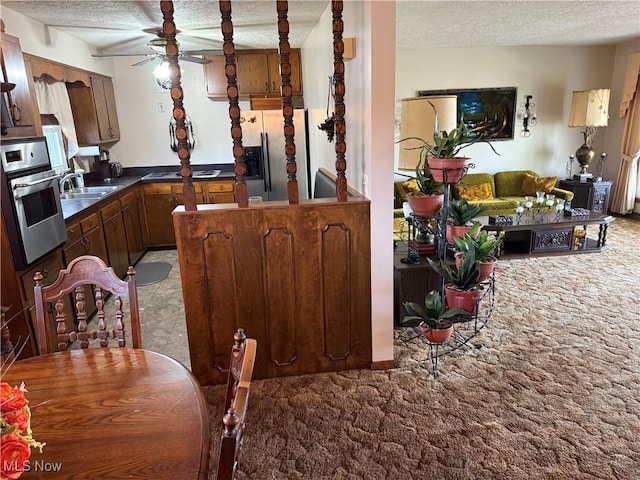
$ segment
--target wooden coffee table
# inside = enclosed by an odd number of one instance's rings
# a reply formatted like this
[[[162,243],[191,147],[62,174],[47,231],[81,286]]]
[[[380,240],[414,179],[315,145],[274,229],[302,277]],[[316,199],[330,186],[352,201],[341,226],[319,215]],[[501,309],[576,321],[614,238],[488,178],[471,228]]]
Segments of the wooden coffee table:
[[[486,231],[504,232],[505,238],[499,253],[499,257],[545,256],[601,252],[607,249],[606,238],[608,224],[613,221],[614,217],[591,211],[588,215],[580,216],[564,216],[562,212],[558,215],[554,213],[542,213],[534,216],[527,214],[520,216],[512,215],[513,225],[489,225],[489,217],[479,217],[474,219],[481,222]],[[597,237],[589,237],[586,228],[591,225],[598,225]]]

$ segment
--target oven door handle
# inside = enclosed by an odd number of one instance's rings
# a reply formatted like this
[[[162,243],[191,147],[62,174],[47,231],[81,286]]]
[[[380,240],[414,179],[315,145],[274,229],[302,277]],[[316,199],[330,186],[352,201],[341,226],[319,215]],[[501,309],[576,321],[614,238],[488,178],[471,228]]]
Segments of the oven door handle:
[[[25,188],[37,185],[41,183],[48,182],[61,178],[62,177],[61,173],[53,176],[26,183],[18,183],[14,185],[13,186],[14,191],[15,190],[19,188]]]

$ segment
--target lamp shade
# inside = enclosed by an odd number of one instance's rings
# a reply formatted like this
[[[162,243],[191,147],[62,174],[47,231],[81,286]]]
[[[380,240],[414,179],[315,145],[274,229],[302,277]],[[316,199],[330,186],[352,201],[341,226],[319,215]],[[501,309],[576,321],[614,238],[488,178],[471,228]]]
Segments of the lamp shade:
[[[433,144],[433,136],[435,129],[435,115],[432,103],[438,113],[438,131],[450,131],[457,126],[457,95],[445,95],[443,96],[427,96],[402,99],[399,152],[398,157],[398,168],[405,170],[415,170],[420,158],[420,149],[414,149],[422,145],[421,141],[411,140],[402,141],[413,136],[425,140],[428,144]]]
[[[569,127],[599,127],[608,125],[608,110],[610,93],[610,89],[590,89],[592,90],[576,91],[573,92]]]

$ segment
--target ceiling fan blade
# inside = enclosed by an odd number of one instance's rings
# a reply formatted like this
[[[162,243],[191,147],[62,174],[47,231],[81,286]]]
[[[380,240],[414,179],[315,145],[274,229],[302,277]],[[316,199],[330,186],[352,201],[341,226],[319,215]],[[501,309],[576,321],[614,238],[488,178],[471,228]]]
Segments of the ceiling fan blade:
[[[137,66],[145,64],[155,60],[159,57],[156,56],[151,56],[151,57],[131,65],[132,66]]]
[[[202,49],[200,50],[187,50],[181,51],[182,54],[187,55],[222,55],[224,54],[222,50],[220,49]]]
[[[90,56],[99,58],[108,57],[129,56],[150,56],[150,54],[135,54],[131,53],[133,54],[93,54]]]
[[[180,60],[201,64],[206,64],[211,63],[211,60],[201,58],[182,54],[179,57]]]

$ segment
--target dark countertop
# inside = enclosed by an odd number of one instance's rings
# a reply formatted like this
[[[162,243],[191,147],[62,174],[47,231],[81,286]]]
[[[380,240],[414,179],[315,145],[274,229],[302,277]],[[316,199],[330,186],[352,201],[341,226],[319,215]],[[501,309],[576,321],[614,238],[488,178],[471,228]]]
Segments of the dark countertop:
[[[100,203],[107,201],[120,193],[127,188],[140,183],[149,183],[182,182],[182,177],[156,179],[142,180],[140,174],[144,175],[153,169],[145,169],[132,175],[127,172],[128,175],[112,179],[110,182],[94,183],[87,183],[87,186],[96,186],[100,185],[109,186],[116,186],[121,187],[98,198],[84,199],[61,199],[63,217],[67,221]],[[230,180],[235,178],[235,173],[231,170],[223,170],[217,177],[204,179],[194,179],[194,182],[203,181]],[[173,171],[178,170],[173,167]],[[172,171],[171,169],[166,171]]]

